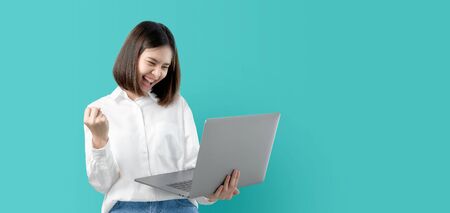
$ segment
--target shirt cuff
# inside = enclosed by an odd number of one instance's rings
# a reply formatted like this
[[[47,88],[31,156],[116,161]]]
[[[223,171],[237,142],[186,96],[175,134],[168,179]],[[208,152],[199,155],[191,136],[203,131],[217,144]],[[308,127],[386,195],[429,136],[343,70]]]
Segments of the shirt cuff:
[[[204,196],[199,196],[201,197],[197,197],[196,199],[199,204],[206,205],[211,205],[217,202],[217,200],[213,201],[215,202],[210,202],[208,198]]]
[[[93,158],[96,159],[107,157],[107,156],[109,153],[110,152],[109,147],[109,141],[108,141],[105,146],[101,147],[103,148],[98,148],[98,149],[93,147],[92,143],[91,145],[91,149]]]

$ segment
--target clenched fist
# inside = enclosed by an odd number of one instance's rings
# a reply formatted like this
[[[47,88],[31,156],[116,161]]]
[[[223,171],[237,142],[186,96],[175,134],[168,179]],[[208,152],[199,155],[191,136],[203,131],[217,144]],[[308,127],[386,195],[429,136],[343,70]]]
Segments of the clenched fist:
[[[98,149],[104,147],[108,141],[108,136],[109,126],[108,121],[106,117],[101,111],[101,109],[94,107],[89,107],[85,109],[84,118],[84,124],[88,127],[92,134],[92,144],[94,148]]]

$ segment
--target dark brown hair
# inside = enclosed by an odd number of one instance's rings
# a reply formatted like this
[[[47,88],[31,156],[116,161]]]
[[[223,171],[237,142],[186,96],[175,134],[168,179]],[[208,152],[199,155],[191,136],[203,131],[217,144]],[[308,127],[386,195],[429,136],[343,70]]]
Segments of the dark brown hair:
[[[139,57],[146,48],[153,48],[168,45],[171,47],[173,53],[172,60],[165,78],[152,87],[152,91],[159,99],[158,104],[162,106],[167,106],[171,104],[179,91],[180,83],[180,69],[177,50],[173,35],[169,29],[164,25],[160,23],[149,21],[143,21],[133,28],[127,37],[118,55],[114,65],[113,72],[114,78],[118,85],[124,89],[140,96],[145,94],[139,86],[137,77]]]

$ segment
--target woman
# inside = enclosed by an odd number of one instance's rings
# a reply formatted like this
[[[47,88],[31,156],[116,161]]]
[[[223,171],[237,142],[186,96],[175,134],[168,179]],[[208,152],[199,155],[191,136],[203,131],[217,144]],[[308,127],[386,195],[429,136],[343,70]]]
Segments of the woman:
[[[135,182],[135,178],[189,169],[195,167],[199,146],[197,133],[191,109],[186,101],[179,93],[180,77],[180,67],[174,37],[170,31],[165,25],[149,21],[145,21],[138,24],[129,34],[116,60],[113,70],[114,78],[118,85],[113,92],[89,104],[84,113],[84,126],[87,176],[90,184],[98,191],[105,194],[101,212],[197,212],[198,203],[203,204],[211,204],[220,199],[230,199],[240,192],[237,188],[240,172],[235,170],[225,178],[224,184],[219,186],[215,193],[207,197],[200,197],[193,199],[184,199],[177,195]]]

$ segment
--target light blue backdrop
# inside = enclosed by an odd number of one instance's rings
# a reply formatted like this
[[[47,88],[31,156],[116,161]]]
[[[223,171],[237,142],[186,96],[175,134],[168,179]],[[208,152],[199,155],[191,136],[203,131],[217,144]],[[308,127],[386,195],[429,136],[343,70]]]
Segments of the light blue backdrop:
[[[232,200],[201,207],[201,212],[300,212],[309,213],[450,212],[450,154],[450,97],[449,1],[403,1],[397,0],[357,1],[353,0],[333,1],[236,1],[54,1],[0,1],[1,103],[0,212],[99,212],[103,197],[88,184],[85,171],[82,120],[84,109],[88,103],[111,92],[116,86],[112,76],[112,66],[128,32],[140,21],[152,20],[164,23],[173,31],[179,48],[182,71],[182,92],[192,109],[201,136],[203,120],[208,117],[280,111],[282,115],[265,183],[241,189],[242,194]]]

